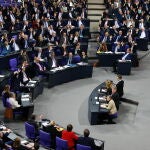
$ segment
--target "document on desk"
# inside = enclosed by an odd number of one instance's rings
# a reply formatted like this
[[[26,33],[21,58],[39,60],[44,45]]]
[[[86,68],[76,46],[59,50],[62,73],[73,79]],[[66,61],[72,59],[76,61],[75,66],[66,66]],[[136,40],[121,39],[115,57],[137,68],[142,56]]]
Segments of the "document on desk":
[[[105,106],[107,105],[103,104],[101,105],[100,106],[100,107],[105,108],[107,107]]]
[[[31,96],[28,94],[24,94],[26,95],[23,95],[20,97],[25,98],[29,98]]]
[[[27,86],[30,87],[34,87],[35,85],[36,84],[32,84],[28,83]]]
[[[96,103],[97,104],[99,104],[98,100]]]
[[[1,78],[6,76],[4,75],[0,75]]]
[[[46,127],[47,126],[49,125],[49,122],[42,122],[42,125]]]
[[[71,66],[66,65],[62,67],[66,68],[69,68]]]
[[[105,89],[101,89],[102,92],[106,93],[108,91]]]
[[[108,51],[104,53],[108,54],[112,54],[114,52]]]
[[[105,100],[105,98],[103,97],[99,97],[99,100]]]
[[[22,98],[21,101],[26,102],[24,101],[29,101],[31,99],[27,98]]]
[[[84,62],[80,62],[76,64],[80,65],[78,66],[84,66],[89,64]]]
[[[29,83],[34,83],[34,84],[38,82],[34,80],[30,80]]]

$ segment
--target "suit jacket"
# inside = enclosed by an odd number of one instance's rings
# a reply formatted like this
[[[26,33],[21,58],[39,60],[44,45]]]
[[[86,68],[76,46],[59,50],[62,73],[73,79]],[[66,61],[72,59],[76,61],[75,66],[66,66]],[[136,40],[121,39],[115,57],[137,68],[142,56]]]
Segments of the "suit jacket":
[[[19,80],[21,84],[26,85],[29,81],[29,79],[26,73],[25,71],[25,73],[27,77],[28,80],[25,82],[23,81],[24,75],[23,77],[23,72],[20,72],[19,75]]]
[[[125,38],[121,35],[122,36],[118,35],[114,38],[115,43],[117,39],[117,42],[119,42],[123,41],[123,38]]]
[[[129,52],[127,56],[127,53],[123,55],[122,59],[127,60],[132,60],[132,56]]]
[[[82,145],[89,146],[93,149],[91,150],[95,150],[95,146],[94,139],[89,137],[79,137],[77,143]]]
[[[62,45],[64,43],[65,39],[63,36],[62,36],[60,40],[60,45]],[[68,46],[69,43],[68,36],[66,36],[66,43]]]
[[[6,55],[10,53],[12,49],[11,50],[11,46],[9,46],[8,50],[5,45],[3,48],[2,46],[2,52],[1,53],[2,55]]]
[[[38,75],[42,75],[46,74],[44,70],[44,67],[42,63],[38,63],[41,65],[42,70],[40,70],[39,66],[35,63],[33,63],[34,73],[34,74]]]
[[[120,98],[118,93],[116,92],[111,95],[111,96],[115,103],[117,110],[119,109],[119,104]]]
[[[51,139],[51,148],[55,148],[56,146],[56,136],[61,137],[61,132],[60,132],[52,125],[50,125],[45,128],[44,129],[45,132],[50,133]]]
[[[118,95],[119,93],[119,97],[122,97],[124,93],[123,89],[124,85],[124,81],[122,80],[121,80],[116,84]]]

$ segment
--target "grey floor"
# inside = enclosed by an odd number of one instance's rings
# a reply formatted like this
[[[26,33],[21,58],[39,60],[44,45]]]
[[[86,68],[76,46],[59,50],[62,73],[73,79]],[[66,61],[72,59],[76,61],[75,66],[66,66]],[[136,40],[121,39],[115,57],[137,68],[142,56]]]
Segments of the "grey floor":
[[[140,62],[140,67],[136,68],[132,68],[132,74],[129,76],[123,76],[125,83],[125,97],[139,102],[138,107],[126,103],[122,103],[120,109],[120,114],[116,125],[97,125],[93,126],[89,125],[87,112],[88,104],[88,98],[93,89],[98,85],[107,79],[110,79],[116,82],[116,75],[111,72],[111,68],[94,68],[93,77],[88,79],[84,79],[60,85],[50,89],[45,88],[43,95],[40,95],[35,101],[35,114],[43,114],[47,118],[54,120],[59,124],[65,127],[69,123],[73,124],[75,132],[81,133],[86,128],[90,129],[91,133],[91,136],[105,141],[105,150],[149,150],[150,144],[149,140],[150,136],[149,128],[150,124],[150,93],[149,95],[150,89],[150,54]],[[6,125],[24,135],[24,122],[11,122]],[[0,112],[2,118],[3,108]]]

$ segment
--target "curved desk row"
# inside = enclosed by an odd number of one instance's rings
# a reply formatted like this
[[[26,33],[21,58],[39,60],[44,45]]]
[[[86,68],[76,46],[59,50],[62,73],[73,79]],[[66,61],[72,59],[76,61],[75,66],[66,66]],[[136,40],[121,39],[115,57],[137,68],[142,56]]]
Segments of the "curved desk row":
[[[113,67],[114,62],[115,62],[119,59],[121,59],[124,54],[120,53],[117,54],[113,53],[99,53],[101,54],[97,54],[99,61],[99,66],[104,67]],[[139,62],[138,61],[137,54],[132,54],[132,61],[131,59],[132,63],[133,68],[134,67],[138,67],[139,63],[138,65]]]
[[[100,107],[101,102],[102,103],[107,103],[103,100],[99,98],[106,95],[105,90],[105,82],[101,84],[94,89],[91,94],[89,98],[88,105],[88,115],[89,121],[91,125],[97,125],[99,121],[100,117],[99,119],[100,114],[108,114],[109,111],[107,109]]]
[[[88,78],[92,77],[93,67],[92,65],[86,64],[81,65],[83,64],[79,65],[76,65],[66,66],[59,68],[58,68],[55,70],[51,70],[48,75],[48,88],[53,87],[53,86],[68,82],[73,81],[79,79]]]

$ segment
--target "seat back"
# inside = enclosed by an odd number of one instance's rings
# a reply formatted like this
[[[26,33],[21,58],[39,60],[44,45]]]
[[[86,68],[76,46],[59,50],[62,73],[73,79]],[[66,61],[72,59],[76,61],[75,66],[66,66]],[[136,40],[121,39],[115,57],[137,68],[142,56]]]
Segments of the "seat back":
[[[67,141],[62,139],[58,137],[56,137],[56,150],[68,150],[68,145]]]
[[[50,148],[51,138],[50,134],[41,130],[39,131],[40,145],[42,145],[43,147]]]
[[[76,149],[77,150],[91,150],[93,149],[89,146],[88,146],[77,144]]]
[[[17,59],[15,58],[11,59],[10,58],[9,63],[11,71],[16,71],[17,69]]]
[[[81,61],[81,57],[78,55],[77,55],[73,57],[73,63],[79,63]]]
[[[35,127],[32,125],[26,122],[25,123],[25,129],[26,135],[29,139],[33,139],[32,140],[36,138],[35,131]]]

